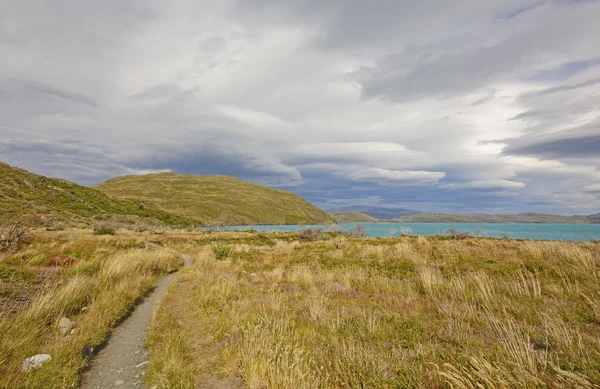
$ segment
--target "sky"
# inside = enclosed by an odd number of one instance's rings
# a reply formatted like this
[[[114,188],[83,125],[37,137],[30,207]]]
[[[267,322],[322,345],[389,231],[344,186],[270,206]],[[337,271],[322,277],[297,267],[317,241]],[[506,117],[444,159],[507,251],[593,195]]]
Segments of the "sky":
[[[540,212],[563,214],[600,213],[600,0],[369,0],[52,0],[4,0],[0,4],[0,161],[45,175],[92,185],[116,176],[167,171],[198,174],[224,174],[292,191],[328,210],[359,205],[398,207],[428,212],[493,213]]]

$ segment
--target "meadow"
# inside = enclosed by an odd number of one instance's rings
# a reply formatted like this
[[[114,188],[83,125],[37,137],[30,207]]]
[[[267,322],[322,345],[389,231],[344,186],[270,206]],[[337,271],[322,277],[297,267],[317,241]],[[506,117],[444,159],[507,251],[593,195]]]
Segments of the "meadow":
[[[170,388],[594,388],[600,386],[600,243],[529,241],[452,236],[358,239],[335,233],[275,233],[166,230],[152,233],[120,229],[113,235],[95,235],[92,230],[37,231],[18,246],[0,253],[0,388],[77,388],[83,369],[111,331],[152,288],[158,278],[181,267],[180,252],[194,255],[194,265],[180,274],[155,312],[147,341],[150,357],[146,379],[147,387]],[[21,372],[21,361],[37,353],[51,353],[52,361],[29,373]],[[57,322],[64,316],[77,322],[77,331],[69,336],[58,333]]]
[[[390,239],[350,239],[334,235],[324,236],[322,241],[308,242],[282,234],[272,234],[256,242],[197,242],[195,266],[174,284],[156,314],[148,343],[152,355],[147,384],[161,388],[572,388],[591,388],[600,386],[600,245],[595,243],[534,242],[499,239],[433,237],[406,237]]]

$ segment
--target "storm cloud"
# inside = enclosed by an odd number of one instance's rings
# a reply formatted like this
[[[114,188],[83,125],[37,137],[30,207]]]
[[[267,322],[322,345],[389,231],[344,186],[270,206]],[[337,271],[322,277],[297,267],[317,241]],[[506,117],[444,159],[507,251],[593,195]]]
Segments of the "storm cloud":
[[[569,214],[599,212],[600,154],[600,49],[596,40],[600,3],[595,1],[552,0],[428,1],[382,0],[312,0],[138,1],[8,0],[0,4],[0,160],[32,171],[91,185],[117,175],[165,171],[202,174],[225,174],[291,190],[328,209],[359,205],[382,205],[436,212],[507,212],[536,211]]]

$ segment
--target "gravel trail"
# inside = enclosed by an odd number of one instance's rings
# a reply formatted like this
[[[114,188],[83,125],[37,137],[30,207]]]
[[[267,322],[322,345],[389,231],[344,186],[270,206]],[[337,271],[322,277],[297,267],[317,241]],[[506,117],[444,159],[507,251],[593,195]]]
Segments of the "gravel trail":
[[[179,271],[168,275],[161,279],[152,293],[148,296],[144,300],[124,322],[114,329],[105,347],[91,360],[89,368],[84,372],[81,387],[83,389],[111,388],[126,389],[145,389],[144,378],[149,358],[148,352],[144,347],[147,331],[151,322],[152,315],[160,300],[173,280],[177,277]],[[184,262],[184,268],[190,267],[192,263],[191,257],[187,255],[182,255]]]

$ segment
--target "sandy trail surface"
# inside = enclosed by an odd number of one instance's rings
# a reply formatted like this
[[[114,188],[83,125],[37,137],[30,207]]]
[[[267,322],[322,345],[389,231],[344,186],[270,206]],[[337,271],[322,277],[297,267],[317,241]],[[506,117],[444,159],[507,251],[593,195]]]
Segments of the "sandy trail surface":
[[[158,282],[154,291],[139,304],[128,318],[113,330],[106,346],[92,359],[89,367],[83,375],[81,389],[110,388],[128,389],[133,388],[145,388],[145,374],[149,357],[148,353],[144,346],[147,332],[151,322],[152,315],[160,300],[164,295],[168,287],[180,272],[178,271],[164,277]],[[193,259],[187,255],[182,255],[184,262],[184,268],[190,267]]]

